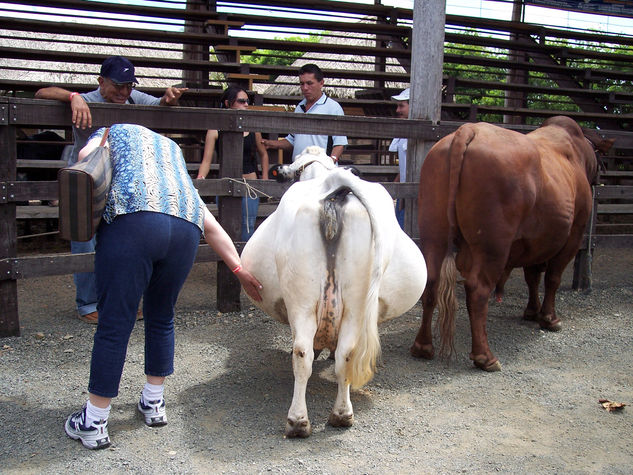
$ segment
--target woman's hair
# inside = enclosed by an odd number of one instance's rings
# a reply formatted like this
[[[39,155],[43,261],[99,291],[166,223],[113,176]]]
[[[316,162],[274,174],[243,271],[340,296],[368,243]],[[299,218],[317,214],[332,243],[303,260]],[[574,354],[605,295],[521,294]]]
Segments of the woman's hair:
[[[228,108],[230,108],[236,100],[239,93],[243,90],[246,94],[246,89],[236,85],[231,85],[226,89],[221,97],[221,103],[220,108],[227,108],[226,103],[228,103]]]

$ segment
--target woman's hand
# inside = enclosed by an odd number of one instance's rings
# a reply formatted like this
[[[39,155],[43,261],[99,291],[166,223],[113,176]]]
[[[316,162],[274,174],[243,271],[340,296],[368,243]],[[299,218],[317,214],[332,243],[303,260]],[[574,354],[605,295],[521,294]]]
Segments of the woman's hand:
[[[237,272],[235,274],[239,280],[242,286],[245,291],[253,300],[258,301],[262,301],[262,298],[259,292],[263,287],[259,281],[248,271],[242,268]]]

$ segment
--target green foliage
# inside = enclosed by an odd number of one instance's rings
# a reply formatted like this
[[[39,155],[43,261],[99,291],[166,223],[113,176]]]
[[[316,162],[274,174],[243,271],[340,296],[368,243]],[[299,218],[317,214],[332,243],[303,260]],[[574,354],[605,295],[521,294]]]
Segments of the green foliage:
[[[547,40],[546,46],[555,46],[561,49],[555,54],[565,57],[565,64],[580,71],[593,70],[612,70],[633,72],[633,49],[615,45],[586,42],[571,42],[565,39]],[[445,48],[444,74],[464,80],[481,81],[503,83],[507,82],[508,69],[475,64],[481,59],[508,59],[507,51],[495,48],[461,43],[448,43]],[[546,73],[530,70],[527,74],[527,85],[544,89],[539,92],[534,92],[527,95],[524,107],[535,110],[582,111],[581,106],[566,94],[555,92],[559,87],[558,83],[550,78]],[[504,91],[490,83],[490,87],[478,86],[459,86],[451,98],[457,103],[487,106],[504,106]],[[633,93],[633,85],[628,81],[595,75],[586,81],[581,73],[578,86],[597,91],[605,91],[613,93]],[[609,112],[624,114],[632,112],[633,106],[630,101],[622,100],[609,105]],[[478,119],[488,121],[502,121],[501,114],[478,113]],[[537,124],[544,120],[536,115],[527,119],[528,123]],[[476,37],[483,36],[472,30],[465,33]],[[588,95],[580,100],[589,101],[592,96]],[[470,64],[461,57],[473,58]],[[586,52],[598,53],[591,57]]]
[[[287,51],[277,50],[259,49],[250,55],[243,55],[242,58],[244,63],[256,64],[279,65],[288,66],[293,64],[295,60],[303,55],[305,51]],[[306,42],[318,43],[322,36],[315,34],[311,34],[307,37],[297,36],[282,38],[276,37],[275,39],[279,41]]]

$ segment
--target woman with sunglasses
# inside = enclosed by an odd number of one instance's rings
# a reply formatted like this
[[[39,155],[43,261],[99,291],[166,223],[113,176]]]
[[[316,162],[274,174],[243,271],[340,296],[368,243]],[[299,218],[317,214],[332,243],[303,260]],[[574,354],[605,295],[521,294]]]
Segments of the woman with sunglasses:
[[[244,132],[243,160],[242,177],[246,179],[257,179],[257,154],[261,161],[262,179],[268,179],[269,158],[266,150],[262,143],[261,133]],[[244,197],[242,201],[242,217],[241,240],[246,242],[254,232],[259,203],[259,198]],[[240,109],[247,109],[249,104],[247,92],[241,87],[232,85],[225,90],[221,98],[221,108]],[[217,130],[207,130],[203,158],[198,171],[197,178],[202,179],[206,178],[211,166],[214,151],[219,140],[219,134]]]

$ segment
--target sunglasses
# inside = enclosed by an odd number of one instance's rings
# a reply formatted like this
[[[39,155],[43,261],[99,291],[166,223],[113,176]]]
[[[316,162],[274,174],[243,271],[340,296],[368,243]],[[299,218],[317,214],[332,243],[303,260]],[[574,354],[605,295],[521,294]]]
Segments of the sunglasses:
[[[249,104],[249,99],[245,99],[240,98],[236,99],[236,103],[237,102],[241,104]]]
[[[110,79],[107,80],[117,89],[135,89],[136,85],[135,83],[117,83],[113,81]]]

